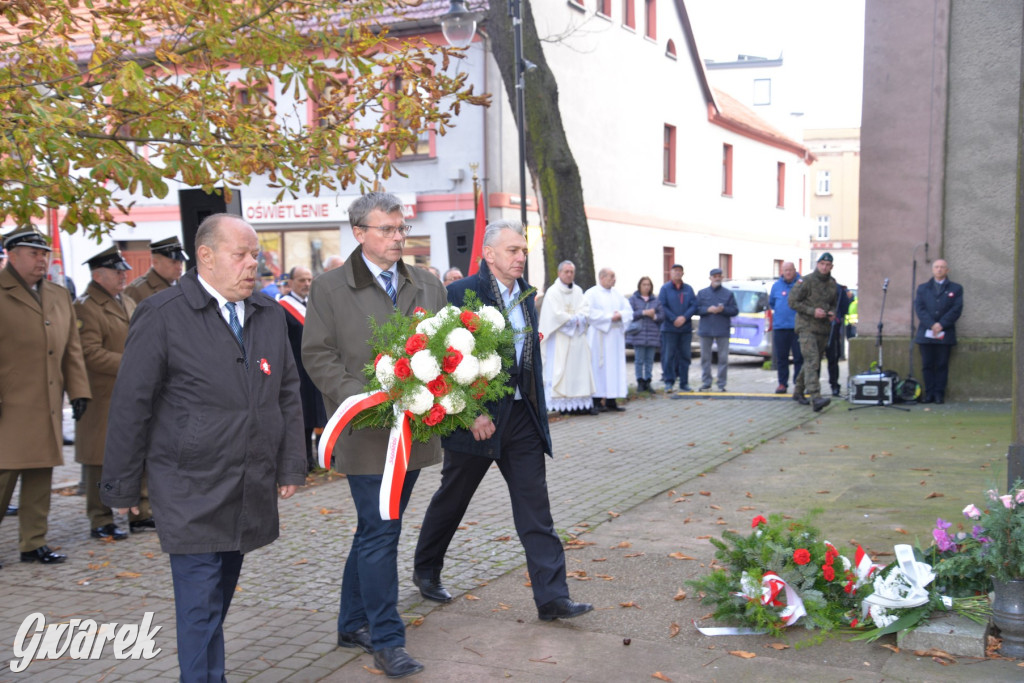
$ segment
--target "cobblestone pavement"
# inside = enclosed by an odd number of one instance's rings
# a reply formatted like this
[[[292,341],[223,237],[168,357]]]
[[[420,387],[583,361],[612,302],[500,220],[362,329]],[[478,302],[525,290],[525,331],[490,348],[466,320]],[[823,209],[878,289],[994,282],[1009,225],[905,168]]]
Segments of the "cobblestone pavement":
[[[765,400],[723,400],[715,396],[675,398],[663,395],[630,402],[626,413],[552,420],[555,453],[547,472],[554,519],[559,531],[592,527],[651,498],[811,418],[811,410],[783,397],[765,396]],[[162,652],[149,661],[116,661],[109,646],[99,660],[36,661],[21,675],[0,667],[0,681],[15,680],[177,680],[172,591],[168,560],[160,550],[156,534],[143,532],[119,543],[89,539],[83,500],[70,488],[53,497],[48,544],[70,556],[65,564],[51,567],[18,562],[16,520],[8,517],[0,527],[0,585],[4,607],[0,616],[0,640],[9,654],[22,621],[32,612],[42,612],[49,623],[88,618],[101,623],[139,624],[145,612],[154,612],[153,625],[162,627],[155,639]],[[281,505],[282,536],[275,544],[247,555],[226,627],[229,680],[319,680],[357,655],[334,645],[341,569],[357,519],[343,477],[324,475]],[[509,572],[525,561],[512,522],[507,491],[496,468],[484,480],[451,547],[443,577],[452,592],[463,593]],[[438,483],[440,467],[423,471],[407,510],[400,551],[400,605],[409,621],[429,611],[409,579],[418,523]],[[772,392],[775,374],[761,370],[758,363],[741,363],[730,370],[730,390]],[[65,448],[67,465],[55,471],[55,486],[78,481],[72,448]]]

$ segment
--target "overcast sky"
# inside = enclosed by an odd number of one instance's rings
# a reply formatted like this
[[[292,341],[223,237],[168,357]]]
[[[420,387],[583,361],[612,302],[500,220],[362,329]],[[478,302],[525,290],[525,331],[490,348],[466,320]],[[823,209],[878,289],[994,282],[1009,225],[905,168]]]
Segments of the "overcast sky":
[[[732,61],[739,53],[777,59],[781,53],[791,86],[798,90],[793,99],[804,102],[802,124],[806,128],[860,127],[863,72],[864,0],[685,0],[702,60]]]

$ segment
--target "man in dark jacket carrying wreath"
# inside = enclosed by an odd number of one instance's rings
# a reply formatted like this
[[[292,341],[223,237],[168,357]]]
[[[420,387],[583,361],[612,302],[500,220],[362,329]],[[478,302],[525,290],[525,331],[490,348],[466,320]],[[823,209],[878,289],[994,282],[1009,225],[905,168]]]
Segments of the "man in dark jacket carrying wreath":
[[[259,243],[254,228],[237,216],[217,214],[205,218],[195,235],[197,267],[182,277],[177,287],[166,289],[142,301],[133,316],[112,397],[100,491],[103,503],[122,512],[130,507],[137,515],[143,471],[148,475],[149,493],[162,550],[169,554],[174,588],[179,666],[181,681],[224,680],[225,666],[223,624],[237,584],[244,555],[274,541],[280,532],[276,494],[288,499],[305,480],[306,470],[302,434],[298,376],[286,332],[283,308],[273,300],[254,291]]]
[[[567,588],[564,549],[553,525],[546,483],[544,455],[552,452],[547,416],[533,293],[514,306],[530,288],[522,276],[527,256],[527,243],[521,223],[501,220],[487,226],[483,240],[483,263],[477,274],[448,285],[448,302],[462,307],[466,291],[473,291],[482,303],[502,309],[516,333],[515,359],[509,374],[513,392],[487,408],[493,418],[485,414],[477,416],[471,430],[458,429],[442,441],[445,448],[441,483],[426,512],[417,544],[413,580],[425,598],[445,603],[452,599],[440,580],[445,555],[475,491],[495,460],[508,486],[516,529],[525,551],[538,617],[545,621],[575,617],[593,610],[593,605],[571,601]]]

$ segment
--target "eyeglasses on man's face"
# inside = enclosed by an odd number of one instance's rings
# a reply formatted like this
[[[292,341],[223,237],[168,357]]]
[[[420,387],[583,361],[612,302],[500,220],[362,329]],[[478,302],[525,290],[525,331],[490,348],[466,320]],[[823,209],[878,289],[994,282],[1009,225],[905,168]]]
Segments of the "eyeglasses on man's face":
[[[384,236],[389,238],[394,237],[397,233],[404,237],[408,235],[412,230],[412,226],[408,224],[403,224],[395,226],[380,226],[358,225],[357,227],[368,229],[372,228],[381,232]]]

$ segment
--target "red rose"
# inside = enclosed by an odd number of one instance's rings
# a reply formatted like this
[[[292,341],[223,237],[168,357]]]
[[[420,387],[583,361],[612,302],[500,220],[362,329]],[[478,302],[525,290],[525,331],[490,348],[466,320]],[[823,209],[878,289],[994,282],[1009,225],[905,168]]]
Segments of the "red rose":
[[[394,372],[397,378],[401,380],[407,379],[412,376],[412,372],[409,359],[405,358],[401,358],[395,363]]]
[[[793,552],[793,560],[799,565],[804,565],[810,562],[811,558],[810,552],[807,549],[801,548],[798,549]],[[397,373],[397,365],[396,367],[396,375]]]
[[[752,519],[751,528],[755,528],[761,524],[767,524],[768,520],[763,516],[759,515]]]
[[[405,347],[406,353],[411,355],[426,348],[428,340],[428,337],[423,334],[419,333],[411,336],[407,341]]]
[[[472,398],[479,400],[483,397],[489,384],[487,379],[483,377],[480,377],[469,386],[475,390]]]
[[[851,578],[844,587],[844,591],[848,594],[853,594],[855,589],[855,583]]]
[[[471,311],[463,311],[460,316],[460,319],[463,325],[470,331],[475,333],[479,326],[479,316],[475,313]]]
[[[443,372],[452,373],[463,360],[463,354],[458,350],[453,347],[448,347],[447,352],[443,360],[442,366]]]
[[[426,315],[427,313],[426,309],[418,306],[414,309],[413,314],[418,316],[421,315]]]
[[[835,571],[831,565],[826,565],[822,567],[823,575],[826,581],[832,582],[835,578]]]
[[[450,390],[450,386],[446,378],[439,374],[436,378],[427,384],[427,388],[434,396],[439,397],[443,396]]]
[[[374,367],[375,369],[380,360],[383,356],[383,354],[378,353],[374,361]]]
[[[851,627],[857,627],[858,623],[859,623],[859,619],[853,619],[851,622]]]
[[[432,426],[439,424],[443,420],[446,415],[444,407],[438,404],[434,404],[431,408],[428,414],[423,417],[422,420],[425,425]]]

